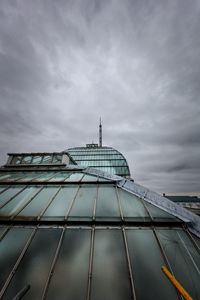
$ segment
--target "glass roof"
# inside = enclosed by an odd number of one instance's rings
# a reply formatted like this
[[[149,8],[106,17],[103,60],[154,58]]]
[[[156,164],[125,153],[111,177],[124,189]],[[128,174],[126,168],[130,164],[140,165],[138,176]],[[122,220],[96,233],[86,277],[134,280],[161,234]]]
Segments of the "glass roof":
[[[98,147],[98,145],[94,147],[83,147],[71,148],[67,150],[67,151],[77,164],[88,167],[92,167],[113,174],[125,177],[129,177],[130,176],[130,172],[129,167],[125,158],[120,152],[110,147]]]
[[[181,299],[180,295],[162,271],[161,266],[165,265],[193,298],[200,300],[199,278],[200,270],[200,239],[188,232],[186,223],[169,213],[146,201],[144,197],[126,190],[124,186],[120,186],[119,181],[133,183],[128,179],[112,177],[108,180],[97,174],[92,174],[86,169],[67,169],[67,166],[49,166],[47,170],[42,166],[35,169],[29,164],[26,168],[20,169],[11,164],[0,168],[0,299],[7,300],[11,299],[48,300],[76,299],[93,300],[109,299],[124,300],[143,300],[156,298],[166,300],[170,299],[175,300]],[[116,168],[128,167],[125,160],[121,154],[112,148],[108,148],[108,152],[119,159],[102,159],[102,161],[115,161],[112,167],[116,173]],[[109,155],[101,147],[99,156]],[[92,162],[99,163],[100,159],[92,158]],[[122,160],[124,165],[118,165],[118,160]],[[97,152],[93,150],[90,154],[95,156]],[[99,165],[98,168],[106,168],[106,165]],[[111,166],[107,166],[109,172],[111,173]]]

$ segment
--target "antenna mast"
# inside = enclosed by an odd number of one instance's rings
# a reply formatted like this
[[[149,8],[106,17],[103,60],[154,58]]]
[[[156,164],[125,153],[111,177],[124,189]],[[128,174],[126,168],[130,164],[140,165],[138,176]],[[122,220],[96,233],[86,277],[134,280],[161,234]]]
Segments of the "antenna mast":
[[[102,128],[101,119],[100,117],[99,131],[99,147],[102,147]]]

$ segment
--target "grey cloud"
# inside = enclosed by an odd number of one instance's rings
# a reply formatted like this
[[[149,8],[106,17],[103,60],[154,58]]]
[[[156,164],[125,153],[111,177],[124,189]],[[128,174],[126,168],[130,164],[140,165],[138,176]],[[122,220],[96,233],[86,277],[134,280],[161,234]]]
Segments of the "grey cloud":
[[[136,181],[156,191],[170,193],[177,192],[200,193],[199,177],[200,161],[199,147],[200,109],[199,101],[200,87],[199,83],[200,77],[199,69],[200,45],[199,27],[200,21],[200,8],[199,1],[189,2],[185,0],[165,1],[141,1],[135,0],[111,1],[60,1],[1,1],[0,8],[0,90],[1,162],[4,162],[5,154],[10,151],[57,151],[97,140],[99,116],[103,119],[103,143],[120,150],[127,158]]]

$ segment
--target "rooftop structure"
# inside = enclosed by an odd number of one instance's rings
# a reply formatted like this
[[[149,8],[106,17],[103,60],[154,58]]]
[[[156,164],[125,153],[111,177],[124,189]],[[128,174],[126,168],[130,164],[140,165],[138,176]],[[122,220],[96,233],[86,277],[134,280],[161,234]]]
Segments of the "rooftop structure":
[[[0,298],[4,300],[17,299],[27,299],[31,300],[40,299],[78,299],[93,300],[108,299],[127,300],[132,299],[137,300],[156,299],[169,300],[182,299],[181,295],[161,270],[163,265],[167,267],[193,299],[200,299],[199,281],[200,277],[200,218],[196,215],[165,198],[147,189],[124,177],[118,176],[111,172],[87,166],[77,164],[77,151],[72,150],[68,152],[52,153],[36,153],[10,154],[7,163],[0,170],[0,266],[1,270],[0,283]],[[92,146],[84,148],[83,152],[89,150],[89,155],[100,156],[99,151],[105,150],[102,156],[102,162],[106,151],[113,151],[113,155],[120,155],[117,151],[106,147]]]
[[[86,167],[92,167],[99,170],[124,177],[130,177],[130,172],[129,167],[125,158],[121,153],[113,148],[109,147],[104,147],[106,146],[99,147],[98,144],[87,144],[86,147],[82,147],[70,148],[67,151],[75,162],[80,165]]]

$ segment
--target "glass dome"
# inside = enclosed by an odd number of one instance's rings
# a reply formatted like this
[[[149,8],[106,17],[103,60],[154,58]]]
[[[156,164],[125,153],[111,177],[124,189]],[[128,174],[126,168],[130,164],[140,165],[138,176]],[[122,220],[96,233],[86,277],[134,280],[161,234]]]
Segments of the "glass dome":
[[[111,174],[113,174],[125,177],[130,177],[130,172],[129,167],[125,158],[120,152],[113,148],[109,147],[99,147],[98,144],[87,144],[86,147],[81,147],[69,148],[67,151],[76,163],[82,166],[88,167],[92,167],[102,171],[108,172]]]

